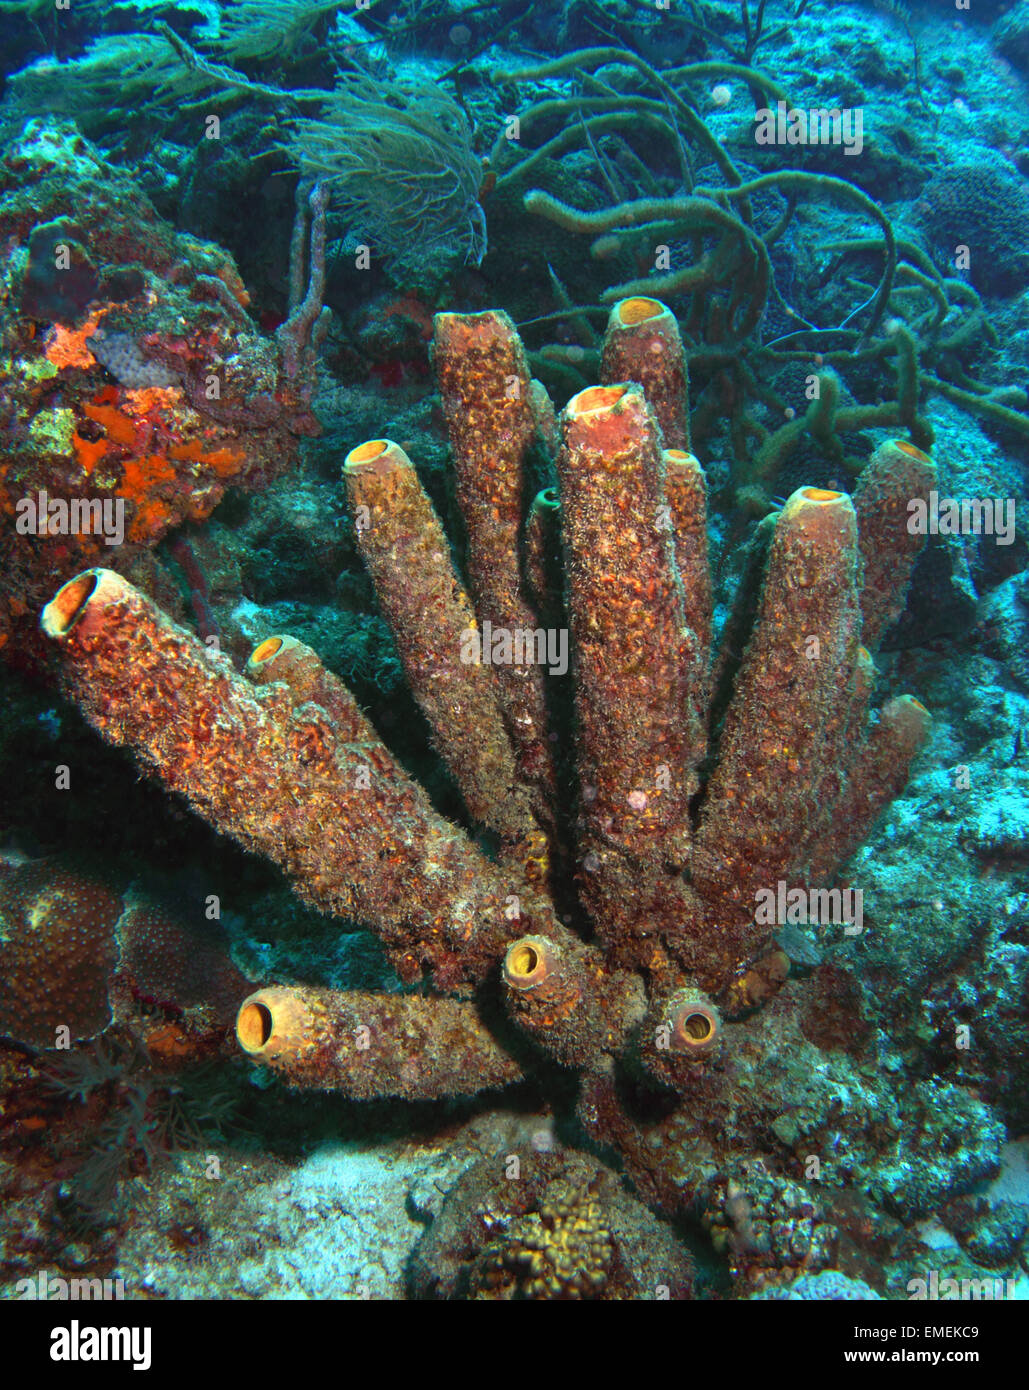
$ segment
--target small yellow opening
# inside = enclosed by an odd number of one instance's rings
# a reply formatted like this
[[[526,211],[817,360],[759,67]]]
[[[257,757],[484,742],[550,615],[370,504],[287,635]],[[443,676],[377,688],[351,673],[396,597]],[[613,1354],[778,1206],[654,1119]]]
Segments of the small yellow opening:
[[[579,393],[571,403],[573,414],[579,415],[612,407],[617,404],[631,388],[627,383],[618,385],[590,387]]]
[[[920,701],[913,697],[909,697],[910,703],[912,706],[928,715],[930,711]]]
[[[368,441],[355,447],[348,455],[345,461],[345,466],[358,465],[374,461],[389,449],[389,441],[379,439]]]
[[[700,1012],[695,1012],[684,1016],[680,1024],[683,1035],[695,1041],[700,1042],[707,1040],[711,1036],[713,1029],[712,1021],[706,1013]]]
[[[256,665],[267,661],[279,653],[283,645],[283,638],[274,635],[260,643],[254,650],[250,659],[250,663]]]
[[[916,446],[906,441],[896,441],[896,446],[900,451],[917,460],[927,462],[931,462],[929,456]]]
[[[636,297],[621,301],[617,309],[618,318],[623,325],[630,326],[658,317],[665,312],[665,305],[655,299],[643,297]]]
[[[244,1049],[250,1052],[259,1051],[267,1044],[272,1035],[273,1021],[271,1012],[265,1004],[255,1000],[248,1003],[243,1007],[237,1021],[237,1037]]]
[[[438,312],[434,316],[434,323],[446,327],[468,325],[473,327],[496,319],[499,311],[493,310],[483,310],[474,312],[462,313],[451,311]]]
[[[804,489],[802,495],[806,500],[818,502],[828,502],[837,500],[843,496],[842,492],[819,488],[809,487]]]
[[[90,570],[81,574],[64,585],[46,607],[43,616],[43,626],[48,635],[55,637],[66,635],[80,618],[89,600],[99,583],[98,572]]]
[[[512,949],[508,959],[508,973],[512,976],[526,978],[532,975],[538,967],[540,962],[540,956],[536,947],[529,943],[521,943]]]

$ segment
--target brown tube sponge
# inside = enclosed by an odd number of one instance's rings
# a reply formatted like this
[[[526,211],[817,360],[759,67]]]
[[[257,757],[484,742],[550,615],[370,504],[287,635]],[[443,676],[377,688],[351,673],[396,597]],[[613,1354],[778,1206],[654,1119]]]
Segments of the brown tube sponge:
[[[677,320],[669,308],[658,300],[644,297],[620,299],[611,312],[603,343],[600,377],[603,384],[631,381],[640,385],[660,425],[665,446],[671,449],[690,450],[688,369]]]
[[[560,551],[560,502],[556,489],[549,487],[539,491],[533,501],[526,524],[524,542],[524,563],[528,586],[542,621],[552,624],[560,617],[562,601],[562,581]]]
[[[858,520],[859,542],[865,571],[860,603],[864,619],[863,642],[873,653],[884,634],[902,612],[914,564],[927,539],[909,526],[909,504],[917,500],[926,501],[937,482],[937,472],[929,455],[905,440],[892,440],[878,447],[862,471],[853,498]]]
[[[182,793],[211,823],[251,850],[265,854],[296,879],[299,893],[320,908],[369,926],[383,938],[404,978],[418,978],[424,963],[434,968],[442,988],[482,977],[514,931],[503,914],[508,895],[520,891],[477,851],[463,833],[436,813],[424,791],[372,748],[340,740],[325,709],[311,701],[294,706],[291,690],[277,682],[258,690],[235,674],[227,658],[215,656],[191,634],[174,624],[144,595],[112,571],[86,570],[62,588],[43,612],[42,630],[64,649],[64,676],[85,716],[110,742],[127,745],[173,789]]]
[[[691,756],[693,767],[698,768],[707,751],[707,711],[710,693],[712,597],[707,535],[707,486],[703,469],[694,455],[681,449],[666,449],[663,454],[663,494],[674,543],[674,552],[685,623],[692,637],[686,653],[687,666],[685,674],[691,710],[689,727],[695,731],[697,740]]]
[[[240,1007],[236,1028],[238,1041],[246,1055],[278,1072],[290,1086],[338,1092],[353,1098],[397,1096],[412,1100],[467,1094],[521,1080],[521,1070],[484,1029],[473,1004],[455,1000],[356,991],[340,992],[316,988],[272,986],[250,995]]]
[[[640,1031],[639,1053],[642,1064],[653,1077],[676,1090],[686,1091],[696,1076],[696,1068],[716,1058],[721,1045],[722,1024],[719,1012],[704,992],[692,985],[685,985],[651,1005]]]
[[[616,1052],[645,1005],[641,983],[634,977],[618,972],[606,972],[601,954],[566,935],[559,940],[537,935],[521,937],[508,948],[501,973],[511,1017],[547,1051],[565,1065],[584,1065],[602,1051]]]
[[[394,634],[409,685],[432,728],[436,747],[459,787],[471,815],[509,841],[521,841],[536,828],[526,787],[521,783],[499,703],[495,671],[482,663],[477,618],[453,565],[446,535],[406,453],[390,440],[372,440],[351,450],[344,463],[343,477],[356,525],[359,548],[373,580],[380,605]]]
[[[739,926],[746,936],[757,889],[771,887],[790,873],[814,813],[813,797],[826,765],[843,756],[842,741],[846,720],[839,718],[854,684],[861,623],[857,599],[858,556],[855,512],[846,494],[804,487],[790,496],[775,526],[754,630],[741,664],[721,738],[719,758],[709,784],[691,871],[696,890],[717,910],[739,911]]]
[[[246,675],[257,685],[266,685],[272,682],[284,682],[291,691],[294,707],[311,701],[326,710],[332,720],[337,739],[349,743],[364,741],[376,745],[380,754],[386,753],[372,725],[364,715],[352,693],[343,681],[325,669],[316,651],[288,635],[275,635],[265,639],[254,648],[246,667]]]
[[[574,638],[583,896],[602,935],[625,936],[638,897],[650,899],[648,879],[688,860],[689,800],[697,785],[693,753],[703,737],[695,724],[688,679],[694,642],[685,624],[669,526],[662,526],[661,456],[655,421],[638,386],[624,384],[589,388],[571,399],[563,415],[564,443],[558,462],[570,619]]]
[[[822,831],[814,847],[809,872],[812,883],[830,879],[864,841],[882,812],[902,791],[908,780],[912,763],[928,739],[933,719],[924,705],[912,696],[906,695],[891,700],[885,705],[853,759],[844,789],[830,822]]]
[[[805,833],[803,845],[798,845],[793,866],[810,878],[808,856],[822,853],[824,837],[834,835],[830,829],[840,815],[849,816],[849,810],[841,805],[851,770],[865,743],[868,733],[869,701],[875,685],[876,671],[873,659],[867,648],[861,645],[858,649],[848,685],[843,688],[843,695],[829,711],[826,738],[839,754],[824,763],[812,800],[812,815]],[[846,676],[845,668],[840,675]]]
[[[523,346],[510,316],[496,310],[473,314],[436,314],[432,355],[447,423],[455,472],[457,497],[467,532],[467,565],[477,616],[497,629],[530,633],[539,627],[539,618],[524,589],[519,560],[519,545],[531,493],[527,457],[537,432],[531,379]],[[500,694],[524,777],[546,794],[553,790],[554,776],[547,732],[544,668],[538,664],[507,663],[497,666]]]

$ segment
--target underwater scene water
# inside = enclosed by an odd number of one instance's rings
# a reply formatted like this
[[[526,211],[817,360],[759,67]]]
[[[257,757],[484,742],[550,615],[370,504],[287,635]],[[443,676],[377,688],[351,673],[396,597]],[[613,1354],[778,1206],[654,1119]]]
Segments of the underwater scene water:
[[[1029,0],[0,0],[0,1293],[13,1300],[629,1300],[1009,1303],[1029,1296]],[[60,1359],[89,1359],[81,1309]]]

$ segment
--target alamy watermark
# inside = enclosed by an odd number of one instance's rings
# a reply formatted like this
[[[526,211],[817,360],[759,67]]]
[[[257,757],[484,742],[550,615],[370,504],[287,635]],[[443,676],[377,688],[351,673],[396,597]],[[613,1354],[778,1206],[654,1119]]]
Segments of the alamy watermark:
[[[115,546],[123,544],[125,529],[125,498],[71,498],[52,497],[44,490],[40,490],[36,496],[26,496],[19,499],[15,504],[16,517],[15,528],[18,535],[55,536],[80,535],[103,535],[106,545]]]
[[[479,628],[467,628],[462,636],[460,659],[466,665],[492,665],[547,666],[553,675],[564,675],[568,669],[568,629],[511,629],[493,626],[487,619]]]
[[[152,1329],[148,1327],[96,1327],[82,1324],[73,1319],[68,1327],[55,1327],[51,1333],[50,1360],[55,1361],[120,1361],[131,1362],[134,1370],[149,1370],[152,1362]]]
[[[779,880],[774,888],[759,888],[755,893],[756,905],[754,919],[756,923],[771,926],[819,924],[845,924],[845,935],[859,935],[863,929],[863,890],[850,888],[818,889],[814,888],[788,887],[786,880]]]
[[[908,516],[907,529],[911,535],[993,535],[998,545],[1011,545],[1015,535],[1015,501],[1011,498],[941,498],[938,491],[929,491],[928,498],[913,498],[907,503]]]
[[[96,1277],[67,1278],[51,1275],[45,1270],[41,1270],[33,1277],[23,1277],[14,1284],[18,1299],[46,1301],[78,1300],[83,1301],[117,1301],[125,1298],[124,1280],[120,1278]]]
[[[813,108],[809,110],[789,107],[785,100],[779,100],[775,108],[759,108],[755,114],[755,142],[759,145],[843,145],[845,155],[852,156],[861,154],[863,147],[863,108]]]
[[[925,1278],[916,1277],[908,1281],[906,1285],[909,1301],[948,1301],[953,1300],[976,1301],[986,1300],[995,1301],[1015,1298],[1016,1281],[1012,1278],[1005,1279],[1001,1278],[941,1278],[938,1270],[930,1269]]]

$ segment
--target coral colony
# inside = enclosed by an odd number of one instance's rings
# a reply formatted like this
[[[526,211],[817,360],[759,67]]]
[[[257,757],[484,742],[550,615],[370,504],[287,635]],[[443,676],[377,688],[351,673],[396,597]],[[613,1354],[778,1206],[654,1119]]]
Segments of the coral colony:
[[[38,48],[45,0],[1,0],[12,44],[0,110],[1,647],[8,714],[0,730],[0,774],[11,792],[0,853],[0,1279],[11,1298],[229,1298],[1003,1300],[1029,1297],[1029,706],[1025,390],[1029,205],[1011,112],[1024,102],[1029,6],[958,25],[968,58],[953,59],[952,19],[843,3],[469,5],[461,0],[226,0],[203,13],[131,0],[117,24],[88,0],[59,59]],[[151,1349],[77,1320],[53,1357],[150,1362]],[[989,158],[964,117],[971,102],[994,113]]]

